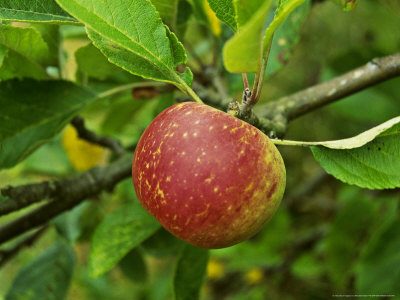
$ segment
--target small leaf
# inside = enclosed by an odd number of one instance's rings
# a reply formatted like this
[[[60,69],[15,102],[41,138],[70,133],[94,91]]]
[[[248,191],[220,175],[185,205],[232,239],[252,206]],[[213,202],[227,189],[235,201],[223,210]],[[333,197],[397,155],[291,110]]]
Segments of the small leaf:
[[[293,48],[299,40],[300,36],[300,30],[303,23],[307,16],[311,6],[311,1],[306,0],[304,4],[299,6],[291,13],[290,17],[286,18],[282,24],[277,29],[274,34],[268,59],[268,66],[266,72],[267,75],[272,74],[276,72],[287,63],[291,55]]]
[[[236,16],[235,9],[233,4],[233,0],[207,0],[211,8],[219,19],[224,22],[235,31],[237,30]]]
[[[258,71],[261,66],[261,58],[268,59],[266,57],[269,53],[269,45],[274,33],[280,24],[285,21],[288,16],[294,9],[306,0],[280,0],[272,21],[266,29],[264,36],[261,35],[267,20],[268,13],[271,7],[272,1],[266,1],[247,23],[240,32],[239,32],[225,44],[223,52],[224,62],[225,66],[229,72],[236,73],[258,72]]]
[[[89,259],[89,271],[92,276],[96,277],[108,271],[116,264],[130,251],[154,233],[160,226],[157,222],[138,205],[126,205],[116,210],[107,216],[95,231],[93,236]]]
[[[272,4],[272,0],[266,0],[264,3],[242,29],[242,30],[233,36],[225,45],[223,49],[223,53],[224,65],[229,72],[236,73],[256,72],[260,61],[262,42],[262,34],[267,20],[267,16]]]
[[[46,250],[39,256],[20,269],[9,290],[5,298],[7,300],[33,299],[54,300],[61,300],[66,297],[70,282],[73,275],[73,270],[75,262],[75,255],[72,249],[64,243],[60,243]]]
[[[76,24],[78,20],[76,20],[58,6],[54,0],[2,0],[0,4],[0,19],[9,21],[32,22],[59,23],[69,23]]]
[[[12,167],[32,152],[42,144],[54,137],[69,121],[77,112],[95,99],[96,95],[86,89],[77,86],[69,82],[61,81],[40,81],[29,80],[19,81],[13,80],[0,83],[0,169]]]
[[[194,300],[199,299],[200,290],[206,275],[207,263],[209,258],[209,254],[208,250],[200,248],[188,244],[184,247],[179,259],[178,260],[174,277],[174,291],[175,299],[180,300]]]
[[[153,5],[147,0],[140,0],[120,2],[111,1],[65,0],[56,0],[62,7],[86,25],[88,34],[93,42],[111,62],[136,75],[151,79],[173,83],[182,90],[188,93],[193,92],[190,88],[192,77],[190,71],[187,67],[186,73],[181,74],[175,70],[178,65],[186,63],[187,58],[182,44],[178,42],[174,34],[167,31]]]

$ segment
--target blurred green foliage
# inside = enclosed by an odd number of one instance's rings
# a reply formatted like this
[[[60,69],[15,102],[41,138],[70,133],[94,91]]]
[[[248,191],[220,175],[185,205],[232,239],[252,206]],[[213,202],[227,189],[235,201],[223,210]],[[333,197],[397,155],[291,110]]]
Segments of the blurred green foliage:
[[[400,194],[398,189],[387,191],[371,191],[343,184],[324,174],[308,150],[281,147],[287,170],[287,192],[278,212],[262,231],[250,240],[229,248],[209,251],[210,260],[219,261],[222,276],[215,278],[210,268],[201,292],[201,299],[261,299],[327,299],[339,294],[361,294],[400,295]],[[175,276],[193,276],[189,274],[176,275],[176,263],[185,253],[190,256],[188,246],[162,229],[152,228],[133,250],[124,249],[110,265],[102,266],[107,273],[94,279],[88,275],[88,259],[92,237],[98,226],[119,211],[123,213],[128,206],[133,216],[139,210],[130,179],[120,183],[112,193],[104,193],[53,220],[51,229],[31,248],[23,250],[10,262],[0,269],[0,299],[16,299],[14,295],[21,287],[17,283],[36,269],[39,275],[46,274],[46,265],[39,264],[43,257],[50,263],[56,263],[56,248],[49,248],[57,241],[62,239],[62,250],[67,258],[73,261],[69,253],[74,249],[76,260],[67,299],[119,300],[123,299],[156,300],[173,299],[172,288]],[[343,73],[375,57],[391,54],[400,50],[400,17],[379,1],[360,1],[352,11],[345,12],[330,1],[315,1],[301,29],[299,39],[290,58],[285,57],[282,69],[266,78],[261,102],[267,102]],[[370,88],[296,120],[290,123],[287,138],[301,140],[324,140],[348,137],[372,125],[400,114],[399,95],[400,78],[396,78]],[[117,137],[129,148],[136,143],[142,131],[161,110],[174,103],[174,93],[168,92],[146,99],[133,99],[131,93],[123,93],[104,99],[88,106],[82,113],[90,127],[101,133]],[[76,173],[68,160],[58,135],[55,140],[47,144],[14,168],[0,173],[0,186],[23,183],[58,177],[65,177]],[[63,31],[64,39],[79,40],[83,47],[68,56],[78,58],[78,79],[93,90],[103,90],[116,83],[132,82],[134,77],[108,64],[81,34],[75,36],[76,28],[65,27]],[[192,57],[197,56],[205,65],[211,62],[215,38],[193,16],[184,31],[189,60],[195,72],[199,67]],[[228,87],[232,96],[239,98],[242,87],[241,75],[226,74]],[[100,73],[91,74],[92,66],[97,61],[85,60],[83,56],[87,51],[101,57]],[[231,29],[222,24],[221,41],[233,35]],[[260,278],[246,276],[255,270],[261,272]],[[0,219],[0,225],[11,220],[11,215]],[[192,272],[201,273],[205,271],[194,265]],[[205,261],[207,255],[201,252],[200,257]],[[122,258],[115,268],[110,267]]]

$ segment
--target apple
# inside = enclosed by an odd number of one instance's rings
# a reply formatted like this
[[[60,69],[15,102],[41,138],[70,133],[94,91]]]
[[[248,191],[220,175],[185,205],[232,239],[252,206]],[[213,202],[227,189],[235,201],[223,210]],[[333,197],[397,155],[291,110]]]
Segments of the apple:
[[[269,138],[256,128],[249,124],[228,114],[206,105],[193,102],[185,102],[169,107],[156,117],[144,132],[137,145],[134,156],[132,170],[134,188],[140,203],[160,224],[177,237],[193,245],[204,248],[222,248],[236,244],[252,236],[259,231],[277,210],[284,193],[286,178],[284,163],[279,152]]]

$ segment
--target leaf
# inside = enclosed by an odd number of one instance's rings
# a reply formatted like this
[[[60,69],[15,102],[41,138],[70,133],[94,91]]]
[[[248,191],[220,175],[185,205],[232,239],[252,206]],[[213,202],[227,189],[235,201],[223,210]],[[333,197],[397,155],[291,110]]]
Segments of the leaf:
[[[12,167],[31,153],[42,144],[51,139],[62,129],[77,112],[95,99],[96,95],[86,89],[77,86],[69,82],[61,81],[42,81],[26,80],[22,81],[12,80],[10,81],[0,82],[0,169]]]
[[[379,236],[361,259],[357,268],[356,275],[356,281],[355,285],[358,293],[363,294],[383,294],[398,295],[400,292],[400,267],[400,219],[398,218],[388,226],[386,228]]]
[[[106,154],[105,148],[87,141],[79,138],[77,130],[73,126],[69,125],[65,128],[62,137],[62,145],[68,157],[71,164],[76,170],[81,171],[86,171],[100,164],[104,158]]]
[[[247,23],[263,4],[265,0],[245,0],[247,1],[239,0],[233,0],[236,15],[236,19],[238,30],[239,31],[241,30],[243,26]]]
[[[243,28],[240,32],[236,34],[229,40],[225,44],[223,50],[223,58],[225,67],[229,72],[236,73],[256,72],[260,60],[262,41],[262,35],[268,13],[270,10],[272,4],[272,0],[266,0],[264,3]]]
[[[199,299],[200,290],[206,275],[207,263],[209,258],[209,254],[208,250],[200,248],[187,244],[183,249],[177,263],[174,278],[174,291],[175,299],[180,300],[194,300]]]
[[[52,247],[47,249],[40,255],[19,270],[5,298],[7,300],[34,299],[53,300],[61,300],[65,298],[73,275],[73,270],[75,262],[75,255],[72,249],[67,245],[63,243],[59,243]]]
[[[177,238],[162,227],[150,237],[141,244],[141,248],[148,254],[159,257],[170,256],[174,255],[181,249],[184,242]]]
[[[303,3],[306,0],[280,0],[272,21],[266,29],[264,36],[262,34],[267,18],[268,13],[271,7],[272,1],[266,1],[247,23],[239,33],[238,33],[225,44],[223,52],[224,62],[226,68],[229,72],[238,73],[257,72],[261,65],[261,59],[269,54],[269,45],[274,33],[278,27],[296,7]]]
[[[119,266],[123,274],[127,277],[135,282],[139,282],[143,283],[147,281],[148,273],[146,263],[140,251],[133,249],[119,262]]]
[[[28,59],[35,62],[40,63],[46,63],[48,60],[49,53],[47,45],[40,34],[39,31],[34,28],[30,28],[16,27],[8,25],[0,25],[0,44],[7,47],[12,50],[18,53]]]
[[[321,143],[322,146],[313,146],[311,149],[315,158],[327,172],[345,183],[358,185],[358,186],[371,189],[383,189],[400,187],[400,116],[380,125],[353,138],[337,141]]]
[[[109,76],[121,69],[110,63],[106,57],[92,44],[88,44],[78,49],[75,53],[76,62],[78,66],[78,71],[84,73],[88,76],[101,80],[105,79]]]
[[[290,17],[286,18],[282,24],[277,29],[274,34],[268,59],[267,75],[272,74],[278,71],[281,67],[285,65],[289,59],[291,55],[293,47],[297,44],[301,27],[308,14],[311,5],[310,1],[306,0],[304,4],[299,6],[291,13]]]
[[[374,224],[374,219],[377,213],[377,203],[370,198],[358,188],[353,187],[354,191],[349,199],[340,199],[343,205],[338,212],[333,221],[330,229],[325,238],[326,248],[326,259],[328,274],[335,286],[340,290],[344,288],[346,283],[353,274],[352,269],[362,244],[365,240]]]
[[[76,20],[58,6],[54,0],[2,0],[0,4],[0,19],[5,20],[12,21],[31,22],[62,23],[69,23],[76,24],[78,20]]]
[[[154,233],[160,226],[157,222],[138,205],[126,205],[116,210],[107,216],[97,227],[93,236],[89,259],[89,272],[92,276],[96,277],[108,271],[116,264],[130,251]]]
[[[17,78],[21,79],[24,78],[41,79],[43,80],[48,78],[45,69],[36,62],[31,60],[27,58],[15,51],[9,50],[7,53],[3,63],[0,68],[0,81],[12,79]]]
[[[170,26],[170,28],[175,28],[177,23],[178,8],[178,4],[179,0],[151,0],[151,2],[155,7],[160,15],[160,16],[166,25]]]
[[[224,22],[235,31],[237,30],[237,27],[235,9],[233,4],[233,0],[207,0],[211,8],[219,19]]]
[[[188,93],[193,92],[190,88],[192,77],[191,72],[188,67],[183,75],[175,70],[178,65],[186,63],[187,58],[185,50],[174,34],[169,32],[159,17],[159,15],[150,1],[145,0],[125,1],[116,3],[115,1],[63,0],[56,0],[59,5],[86,25],[88,34],[93,42],[111,62],[136,75],[151,79],[173,83],[182,90]]]
[[[208,0],[205,0],[204,3],[204,7],[205,13],[207,17],[209,25],[211,29],[211,30],[215,36],[220,36],[221,32],[221,23],[220,21],[214,12],[209,5],[207,1]]]

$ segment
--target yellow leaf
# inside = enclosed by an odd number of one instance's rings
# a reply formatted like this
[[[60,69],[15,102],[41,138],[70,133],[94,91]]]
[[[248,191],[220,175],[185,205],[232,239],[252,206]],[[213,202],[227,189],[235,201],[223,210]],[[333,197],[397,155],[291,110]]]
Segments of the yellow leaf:
[[[204,0],[204,6],[207,17],[210,24],[211,28],[212,31],[215,36],[219,36],[221,33],[221,22],[217,17],[214,12],[209,5],[207,1],[208,0]]]
[[[106,152],[105,149],[97,145],[92,144],[86,141],[79,138],[76,129],[72,126],[68,126],[65,130],[62,137],[62,145],[66,152],[69,159],[71,163],[74,168],[80,171],[85,171],[91,168],[100,164],[104,160]]]

